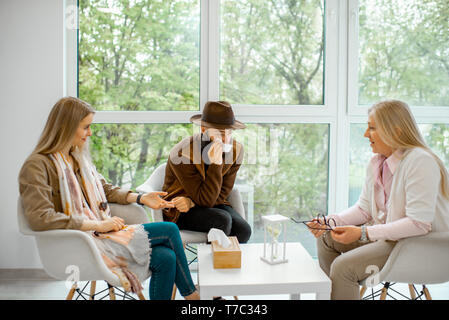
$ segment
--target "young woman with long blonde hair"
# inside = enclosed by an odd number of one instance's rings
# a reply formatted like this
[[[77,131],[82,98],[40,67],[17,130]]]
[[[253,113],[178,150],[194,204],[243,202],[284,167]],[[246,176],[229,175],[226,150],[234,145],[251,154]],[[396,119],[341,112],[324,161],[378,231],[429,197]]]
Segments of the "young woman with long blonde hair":
[[[449,182],[448,173],[442,161],[426,144],[407,104],[397,100],[386,100],[373,105],[368,111],[368,127],[363,135],[369,139],[372,150],[375,154],[368,165],[364,187],[357,203],[352,207],[338,214],[331,215],[327,218],[333,218],[337,226],[331,231],[322,230],[322,221],[316,220],[307,224],[317,240],[317,247],[320,266],[332,280],[331,299],[360,299],[359,282],[369,276],[366,270],[368,266],[375,265],[381,270],[398,239],[421,235],[431,232],[449,231]]]
[[[151,299],[170,299],[174,282],[185,299],[199,299],[199,295],[192,281],[177,224],[167,222],[151,223],[140,225],[125,225],[123,219],[111,216],[108,203],[128,204],[137,202],[155,209],[170,208],[175,204],[165,201],[160,197],[166,192],[152,192],[144,194],[138,194],[127,189],[111,186],[96,170],[90,159],[87,142],[92,133],[90,128],[95,112],[89,104],[77,98],[67,97],[59,100],[51,111],[44,129],[35,149],[24,163],[19,175],[19,186],[27,220],[31,228],[36,231],[56,229],[76,229],[87,232],[94,239],[106,265],[119,279],[125,290],[138,293],[142,290],[141,282],[151,274],[149,294]]]

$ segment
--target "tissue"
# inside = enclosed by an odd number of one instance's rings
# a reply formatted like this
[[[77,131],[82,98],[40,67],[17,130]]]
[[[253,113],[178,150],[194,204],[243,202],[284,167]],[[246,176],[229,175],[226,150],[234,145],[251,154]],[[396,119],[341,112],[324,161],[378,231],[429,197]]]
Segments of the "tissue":
[[[215,240],[216,240],[221,247],[226,248],[230,247],[231,243],[231,242],[224,232],[222,230],[214,228],[211,228],[208,234],[208,241],[211,242]]]

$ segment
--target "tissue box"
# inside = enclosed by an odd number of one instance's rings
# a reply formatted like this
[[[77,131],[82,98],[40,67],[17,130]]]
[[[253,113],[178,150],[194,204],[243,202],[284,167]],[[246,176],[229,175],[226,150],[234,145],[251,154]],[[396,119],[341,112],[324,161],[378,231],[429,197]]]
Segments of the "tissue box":
[[[232,244],[227,248],[220,246],[216,240],[212,241],[211,245],[213,257],[213,262],[214,268],[241,268],[241,250],[239,246],[239,242],[235,236],[228,237]]]

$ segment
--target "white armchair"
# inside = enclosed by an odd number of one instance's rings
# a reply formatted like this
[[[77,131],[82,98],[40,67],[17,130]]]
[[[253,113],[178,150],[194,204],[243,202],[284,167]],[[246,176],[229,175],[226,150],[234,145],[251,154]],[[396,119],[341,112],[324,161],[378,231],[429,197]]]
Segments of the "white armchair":
[[[379,281],[384,282],[384,286],[381,290],[380,299],[384,300],[387,296],[390,285],[394,282],[405,283],[409,284],[410,295],[412,299],[416,299],[416,290],[413,284],[420,284],[424,286],[421,295],[425,295],[426,299],[431,299],[430,293],[424,285],[442,283],[449,281],[449,256],[447,253],[449,246],[449,232],[431,232],[427,235],[406,238],[398,241],[391,253],[386,263],[378,275]],[[368,279],[360,282],[362,286],[361,297],[362,297],[368,285]]]
[[[114,287],[119,291],[127,298],[132,298],[131,296],[120,289],[121,285],[116,275],[111,272],[105,264],[92,238],[82,231],[76,230],[64,230],[32,231],[28,224],[25,216],[21,197],[19,197],[17,205],[19,230],[22,234],[35,237],[41,261],[46,272],[51,276],[59,280],[67,280],[70,274],[65,272],[69,266],[75,266],[77,273],[79,276],[78,281],[90,281],[91,283],[89,298],[93,299],[100,293],[95,293],[96,281],[101,280],[107,281],[110,299],[115,299],[115,295]],[[150,222],[145,210],[136,204],[124,205],[110,203],[111,213],[114,216],[118,216],[124,219],[126,224],[137,224]],[[84,292],[77,289],[77,284],[75,281],[66,299],[72,299],[75,291],[84,298]],[[141,291],[138,295],[140,299],[145,299]]]

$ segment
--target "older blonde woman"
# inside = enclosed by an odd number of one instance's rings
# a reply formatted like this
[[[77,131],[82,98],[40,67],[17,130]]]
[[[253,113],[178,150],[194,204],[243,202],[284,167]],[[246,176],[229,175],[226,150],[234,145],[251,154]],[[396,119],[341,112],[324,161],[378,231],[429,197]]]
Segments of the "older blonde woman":
[[[426,144],[407,104],[395,99],[374,104],[369,110],[368,127],[364,135],[369,141],[374,155],[367,167],[365,184],[358,202],[352,207],[338,214],[328,216],[335,220],[337,225],[332,231],[320,230],[321,225],[316,220],[308,224],[310,230],[317,238],[317,247],[320,266],[332,280],[331,299],[360,299],[358,282],[370,276],[366,267],[375,266],[381,270],[398,239],[421,235],[434,231],[449,231],[449,190],[448,173],[442,162]]]
[[[174,207],[173,203],[160,198],[166,192],[157,192],[138,194],[126,189],[112,186],[97,172],[95,166],[91,163],[86,143],[92,134],[90,128],[95,112],[89,104],[77,98],[67,97],[59,100],[50,112],[46,125],[35,149],[25,162],[19,175],[19,186],[26,217],[32,229],[37,230],[64,229],[76,229],[87,232],[95,241],[108,268],[119,278],[126,291],[141,292],[141,281],[151,275],[149,295],[151,299],[170,299],[174,282],[185,299],[199,299],[198,293],[192,281],[178,228],[175,224],[166,222],[137,225],[125,225],[121,218],[111,217],[108,202],[115,202],[125,204],[136,202],[157,209]]]

